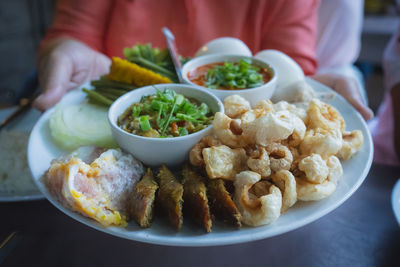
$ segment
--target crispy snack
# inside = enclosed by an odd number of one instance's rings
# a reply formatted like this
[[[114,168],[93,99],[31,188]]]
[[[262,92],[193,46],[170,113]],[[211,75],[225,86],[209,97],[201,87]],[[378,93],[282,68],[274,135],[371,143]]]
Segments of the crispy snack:
[[[252,109],[251,108],[250,104],[247,100],[242,97],[238,95],[232,95],[227,97],[223,100],[224,106],[225,114],[231,118],[236,118],[248,111]]]
[[[316,184],[321,183],[327,178],[329,173],[329,169],[326,163],[321,157],[319,154],[311,154],[311,155],[304,158],[299,162],[298,166],[299,170],[303,171],[305,174],[306,180],[311,183],[315,183]]]
[[[292,134],[294,130],[294,126],[293,119],[294,115],[287,111],[279,111],[281,112],[272,113],[272,112],[260,117],[249,123],[243,124],[243,135],[245,139],[250,141],[259,145],[265,146],[269,143],[279,141],[288,138]]]
[[[269,156],[267,152],[264,147],[259,147],[259,148],[253,151],[247,161],[247,166],[253,171],[258,173],[264,178],[265,178],[271,175],[270,161]]]
[[[342,134],[339,129],[334,129],[328,130],[321,128],[317,128],[315,129],[311,129],[307,130],[304,138],[299,146],[301,154],[305,155],[309,155],[313,153],[320,154],[322,158],[326,159],[327,158],[332,155],[335,155],[341,149],[343,142],[342,138]]]
[[[214,138],[213,136],[205,136],[197,143],[195,145],[191,150],[189,155],[190,161],[190,163],[194,166],[200,167],[205,165],[202,153],[203,149],[209,147],[222,145],[222,144],[219,140]]]
[[[337,129],[344,133],[345,128],[345,123],[344,119],[340,113],[332,106],[319,100],[315,98],[310,101],[307,112],[309,119],[309,127],[314,129],[316,128],[320,128],[328,130]]]
[[[273,172],[276,172],[280,170],[289,170],[292,164],[293,160],[293,156],[291,152],[288,147],[285,146],[280,143],[269,143],[266,147],[266,149],[269,155],[270,163],[270,167]]]
[[[208,182],[207,191],[209,199],[210,209],[211,207],[212,212],[216,217],[221,219],[225,222],[239,228],[241,227],[241,215],[225,186],[224,180],[220,179],[213,179]]]
[[[158,178],[160,182],[159,189],[157,197],[157,202],[161,209],[167,216],[171,224],[176,230],[180,230],[182,226],[183,222],[182,208],[183,204],[183,187],[174,176],[168,168],[164,165],[162,165],[158,174]]]
[[[222,112],[216,112],[213,122],[213,126],[214,132],[217,138],[224,144],[233,148],[242,147],[246,145],[246,140],[242,134],[241,125],[238,125],[237,121],[230,118]]]
[[[280,216],[282,204],[282,197],[280,189],[267,181],[260,181],[261,177],[259,174],[251,171],[243,171],[236,176],[235,183],[235,188],[234,201],[238,208],[242,216],[242,222],[247,225],[254,226],[266,225],[272,223]]]
[[[204,178],[197,173],[187,165],[185,165],[182,170],[183,182],[182,180],[184,191],[183,195],[184,203],[184,208],[185,214],[188,214],[195,222],[204,227],[207,232],[211,232],[212,222],[208,204],[207,192],[206,187],[204,182]]]
[[[300,178],[296,178],[296,188],[298,199],[298,200],[307,201],[315,201],[323,199],[329,196],[334,192],[336,188],[336,184],[328,179],[323,182],[319,184],[316,184],[308,182],[304,179]]]
[[[212,179],[217,178],[221,178],[229,180],[234,180],[236,174],[246,169],[247,169],[246,163],[247,161],[246,151],[242,148],[232,149],[224,145],[213,147],[203,149],[203,152],[202,152],[204,159],[208,176]]]
[[[140,227],[145,228],[150,227],[152,222],[155,196],[156,192],[158,188],[158,185],[154,179],[153,174],[149,167],[147,171],[143,177],[136,185],[131,195],[128,212],[131,217],[138,223]]]
[[[143,86],[155,84],[168,83],[173,82],[168,78],[164,77],[159,74],[145,68],[143,68],[134,63],[128,61],[117,57],[113,57],[109,75],[108,76],[109,79],[115,81],[129,84],[133,84],[137,86]]]
[[[345,131],[342,135],[343,139],[343,143],[342,147],[337,154],[337,155],[340,159],[347,160],[351,158],[361,147],[363,143],[364,138],[362,132],[359,130],[355,130],[350,132]]]
[[[282,196],[282,202],[281,213],[283,213],[289,208],[295,204],[297,200],[296,182],[295,178],[292,173],[286,170],[281,170],[272,175],[272,180],[277,187],[281,190]]]

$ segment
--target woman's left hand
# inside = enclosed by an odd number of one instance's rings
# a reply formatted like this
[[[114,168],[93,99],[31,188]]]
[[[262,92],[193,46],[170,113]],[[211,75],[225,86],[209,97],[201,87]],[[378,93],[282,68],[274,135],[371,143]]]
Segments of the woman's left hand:
[[[311,76],[311,78],[331,88],[338,93],[344,97],[363,117],[367,121],[373,118],[374,115],[371,109],[363,103],[362,97],[357,84],[355,80],[352,78],[341,75],[330,73],[325,74],[319,74]]]

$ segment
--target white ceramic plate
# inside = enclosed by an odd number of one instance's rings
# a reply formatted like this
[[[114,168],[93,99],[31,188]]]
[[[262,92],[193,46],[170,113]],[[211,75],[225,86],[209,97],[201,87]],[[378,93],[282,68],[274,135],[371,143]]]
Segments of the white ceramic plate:
[[[392,192],[391,197],[392,206],[395,217],[399,225],[400,225],[400,180],[398,180],[395,185]]]
[[[17,186],[14,191],[6,190],[0,183],[0,202],[31,201],[29,200],[43,199],[44,197],[37,187],[28,189]],[[28,135],[39,118],[41,114],[40,112],[32,109],[21,115],[4,128],[1,131],[5,131],[21,133]],[[10,107],[12,108],[0,109],[0,122],[4,119],[9,115],[16,110],[17,107]],[[7,174],[8,178],[6,179],[12,179],[15,174],[8,172]],[[22,179],[32,179],[31,175],[27,172],[27,177],[23,177]]]
[[[336,190],[329,198],[316,202],[299,202],[285,213],[273,224],[256,228],[244,227],[238,230],[218,222],[214,225],[212,233],[207,234],[199,227],[193,225],[186,219],[181,232],[176,232],[165,222],[161,220],[156,220],[150,229],[140,229],[133,221],[125,228],[110,227],[106,228],[87,218],[65,208],[52,197],[39,179],[48,168],[51,160],[65,153],[56,146],[52,141],[49,131],[48,121],[53,109],[48,110],[40,119],[34,128],[31,134],[28,147],[28,160],[31,171],[39,188],[48,200],[55,206],[69,216],[91,227],[110,234],[124,238],[149,243],[176,246],[210,246],[232,244],[267,238],[293,230],[312,222],[332,211],[340,205],[354,193],[363,182],[371,166],[373,151],[372,139],[365,123],[360,114],[340,96],[336,95],[330,103],[339,109],[345,118],[348,130],[359,129],[364,133],[364,144],[358,153],[350,160],[343,162],[344,174]],[[76,103],[84,100],[84,94],[75,90],[64,97],[63,102]],[[310,79],[306,79],[317,92],[331,92],[330,89]]]

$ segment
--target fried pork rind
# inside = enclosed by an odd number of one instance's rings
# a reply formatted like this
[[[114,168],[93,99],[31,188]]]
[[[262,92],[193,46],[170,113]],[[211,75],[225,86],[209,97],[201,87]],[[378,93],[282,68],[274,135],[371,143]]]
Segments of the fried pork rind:
[[[146,173],[143,177],[136,185],[131,195],[129,202],[129,209],[128,207],[129,214],[139,225],[140,227],[145,228],[150,227],[152,222],[154,205],[155,195],[159,185],[155,181],[151,169],[149,168]]]
[[[319,184],[310,183],[305,180],[301,178],[296,178],[296,182],[297,196],[298,200],[307,201],[315,201],[323,199],[329,196],[334,192],[336,188],[336,184],[328,179],[327,179],[323,182]]]
[[[300,144],[300,150],[301,154],[305,155],[309,155],[313,153],[322,155],[320,156],[325,159],[332,155],[334,155],[341,149],[342,145],[342,135],[339,129],[334,129],[328,130],[320,128],[313,129],[307,130],[305,136],[303,140]]]
[[[275,112],[274,105],[270,100],[260,100],[256,105],[254,109],[259,109],[264,110],[265,115],[266,114],[271,112]]]
[[[274,113],[270,113],[255,120],[247,124],[243,125],[243,134],[247,139],[252,141],[259,145],[265,146],[270,143],[282,140],[287,138],[293,133],[294,129],[293,120],[292,121],[293,116],[290,112],[286,111],[282,111]]]
[[[280,101],[274,104],[274,110],[277,111],[284,111],[286,110],[290,112],[298,117],[305,123],[307,122],[307,118],[308,118],[306,109],[302,108],[299,107],[293,104],[291,104],[285,101]]]
[[[266,181],[259,182],[261,178],[260,174],[250,171],[243,171],[236,176],[235,183],[235,191],[234,200],[242,216],[242,222],[247,225],[252,226],[258,226],[270,224],[276,220],[280,215],[282,204],[282,198],[281,191],[275,186]]]
[[[169,169],[164,165],[163,165],[158,173],[159,183],[160,184],[159,189],[157,196],[157,202],[163,212],[167,217],[173,227],[178,231],[182,227],[183,221],[182,207],[183,203],[183,187],[181,183],[177,180]]]
[[[234,180],[237,173],[247,169],[246,163],[247,161],[246,151],[242,148],[232,149],[224,145],[213,147],[203,149],[203,155],[205,163],[208,176],[212,179],[217,178],[221,178],[229,180]]]
[[[321,157],[319,154],[311,154],[311,155],[304,158],[299,162],[298,167],[299,169],[305,173],[306,178],[308,182],[313,183],[317,183],[315,184],[322,183],[328,177],[329,173],[329,169],[326,163]]]
[[[269,156],[267,152],[264,147],[259,147],[258,149],[253,151],[247,161],[247,165],[249,168],[251,170],[258,173],[259,174],[264,178],[265,178],[271,175],[270,162]]]
[[[210,207],[213,213],[217,218],[221,218],[224,222],[232,225],[238,228],[242,227],[241,226],[241,215],[225,186],[225,181],[222,179],[211,179],[208,183],[207,187]]]
[[[257,109],[257,108],[248,111],[242,115],[240,119],[243,125],[247,124],[253,121],[258,118],[267,114],[265,110],[263,109]]]
[[[296,182],[295,178],[291,172],[286,170],[280,170],[272,175],[272,180],[277,187],[281,190],[282,196],[282,202],[281,213],[283,213],[289,208],[295,204],[297,200]]]
[[[205,183],[205,179],[187,165],[185,165],[182,171],[183,180],[182,181],[184,190],[183,194],[184,204],[184,212],[190,216],[195,222],[204,228],[207,232],[211,232],[212,222],[208,204],[208,200],[207,196]]]
[[[237,118],[241,116],[243,114],[251,109],[250,103],[245,99],[242,97],[238,95],[231,95],[227,97],[223,100],[225,113],[228,117],[233,118]]]
[[[285,146],[280,143],[269,143],[266,147],[266,149],[269,155],[270,165],[272,172],[276,172],[280,170],[289,170],[292,164],[293,160],[293,156],[288,147]]]
[[[238,120],[234,120],[222,113],[218,112],[215,115],[213,122],[213,126],[214,132],[217,138],[224,144],[231,147],[236,148],[244,147],[246,144],[246,140],[242,134],[242,130],[238,124]]]
[[[190,163],[194,166],[200,167],[205,165],[202,153],[202,151],[204,148],[222,145],[222,144],[219,140],[214,138],[213,136],[205,136],[192,148],[189,155]]]
[[[358,152],[358,151],[361,147],[363,143],[363,135],[361,131],[359,130],[354,130],[356,131],[349,132],[345,131],[342,136],[343,140],[343,144],[342,147],[337,154],[338,157],[343,160],[347,160],[351,158],[354,154]]]
[[[340,160],[335,156],[330,156],[326,162],[327,166],[329,169],[329,171],[328,180],[336,184],[337,184],[343,174],[343,169]]]
[[[309,127],[313,129],[320,128],[328,130],[338,129],[343,133],[345,129],[345,123],[344,119],[340,113],[334,107],[315,98],[310,101],[307,111],[308,116],[309,120]]]

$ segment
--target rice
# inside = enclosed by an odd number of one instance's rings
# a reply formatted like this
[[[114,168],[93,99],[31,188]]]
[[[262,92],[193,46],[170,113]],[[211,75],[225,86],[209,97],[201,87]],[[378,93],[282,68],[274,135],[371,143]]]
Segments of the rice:
[[[32,179],[28,166],[26,153],[29,134],[28,132],[8,131],[2,130],[0,133],[0,193],[4,193],[13,194],[13,193],[20,194],[29,193],[34,191],[37,192],[38,190]]]

